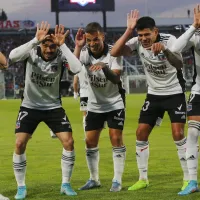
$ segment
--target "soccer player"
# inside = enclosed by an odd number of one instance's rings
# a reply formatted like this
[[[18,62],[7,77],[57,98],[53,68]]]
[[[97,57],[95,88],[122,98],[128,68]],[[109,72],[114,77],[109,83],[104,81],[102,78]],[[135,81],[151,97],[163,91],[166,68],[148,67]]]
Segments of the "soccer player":
[[[7,61],[5,55],[4,57],[3,53],[0,52],[0,70],[5,69],[8,67]]]
[[[116,192],[121,190],[122,184],[122,176],[124,168],[126,153],[126,148],[123,143],[123,137],[122,133],[124,125],[125,115],[123,99],[119,92],[120,76],[123,68],[121,65],[121,57],[115,58],[110,55],[110,51],[112,47],[104,42],[105,36],[102,28],[98,23],[94,22],[87,25],[85,29],[85,33],[84,35],[83,30],[79,29],[76,36],[75,54],[86,68],[88,79],[88,100],[85,131],[86,131],[86,158],[90,174],[90,178],[85,185],[80,188],[80,190],[85,190],[100,187],[99,174],[99,149],[98,144],[101,131],[104,126],[104,122],[106,121],[109,128],[109,134],[113,150],[114,176],[110,191]]]
[[[88,95],[88,83],[87,72],[85,68],[86,67],[82,67],[81,71],[77,74],[74,77],[73,83],[74,93],[74,99],[77,100],[80,92],[80,110],[83,114],[83,127],[85,131],[85,119],[87,111]]]
[[[188,125],[187,147],[186,152],[186,156],[189,173],[189,179],[190,181],[187,187],[183,191],[179,192],[179,195],[187,195],[194,192],[198,191],[197,173],[198,169],[198,138],[200,131],[200,47],[200,34],[198,28],[200,28],[200,4],[194,8],[194,21],[191,27],[182,35],[176,40],[172,48],[172,51],[184,51],[188,49],[193,48],[194,50],[195,64],[195,71],[193,79],[195,82],[191,90],[191,93],[189,98],[187,107]]]
[[[34,39],[33,39],[27,43],[12,50],[9,56],[11,63],[20,61],[24,61],[26,62],[24,95],[17,119],[15,128],[16,138],[15,151],[13,155],[13,164],[14,172],[18,187],[17,193],[14,199],[24,199],[27,193],[25,181],[26,165],[26,157],[25,152],[27,144],[33,133],[40,122],[45,122],[50,129],[54,132],[61,142],[63,146],[62,159],[61,158],[62,178],[61,193],[68,195],[76,195],[77,193],[70,187],[70,180],[75,160],[75,156],[72,133],[72,129],[69,121],[61,104],[61,99],[59,86],[63,70],[63,62],[67,59],[70,69],[73,73],[78,73],[82,67],[80,62],[64,43],[66,37],[69,32],[64,32],[64,25],[56,25],[54,35],[49,30],[50,26],[47,22],[43,22],[37,25],[37,31]]]
[[[135,53],[138,53],[143,64],[148,86],[148,92],[140,113],[139,122],[136,133],[136,155],[139,174],[139,180],[132,186],[127,189],[130,190],[138,190],[149,186],[148,175],[149,142],[148,141],[149,136],[156,123],[157,118],[163,115],[165,111],[167,111],[171,121],[172,135],[178,151],[178,155],[184,175],[183,179],[184,183],[183,188],[188,184],[188,171],[185,157],[186,139],[184,136],[184,127],[186,120],[186,103],[184,91],[185,91],[185,81],[183,77],[181,69],[183,65],[182,58],[180,53],[173,53],[169,51],[176,39],[173,35],[159,33],[154,20],[150,17],[141,17],[139,20],[139,12],[135,10],[127,15],[127,28],[125,32],[112,48],[111,53],[112,56],[131,56]],[[130,39],[134,29],[136,29],[139,37],[134,37]]]

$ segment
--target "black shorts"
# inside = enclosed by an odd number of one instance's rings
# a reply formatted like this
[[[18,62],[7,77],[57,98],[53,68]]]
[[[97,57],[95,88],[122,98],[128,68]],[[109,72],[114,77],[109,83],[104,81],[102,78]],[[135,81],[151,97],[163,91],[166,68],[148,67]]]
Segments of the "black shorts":
[[[80,97],[80,111],[87,111],[87,109],[88,97]]]
[[[146,96],[145,102],[140,112],[140,114],[139,123],[143,123],[148,124],[153,127],[155,125],[156,121],[159,117],[163,118],[165,111],[167,111],[171,121],[171,123],[185,123],[186,121],[186,100],[185,95],[186,94],[182,93],[181,94],[169,95],[163,96],[147,94],[147,98]]]
[[[100,113],[96,113],[88,111],[86,116],[85,123],[86,123],[85,127],[85,131],[97,130],[103,128],[104,128],[104,122],[107,121],[107,124],[109,128],[123,130],[124,126],[125,114],[125,110],[123,109],[119,109],[110,112]]]
[[[31,134],[34,132],[40,122],[42,122],[46,123],[49,128],[55,133],[64,132],[72,132],[71,124],[70,123],[67,116],[66,117],[65,110],[62,108],[58,108],[50,110],[41,110],[31,109],[23,107],[20,107],[19,113],[16,122],[15,133],[23,132]]]
[[[200,95],[198,94],[193,94],[191,93],[188,100],[187,109],[187,115],[190,116],[200,116]]]

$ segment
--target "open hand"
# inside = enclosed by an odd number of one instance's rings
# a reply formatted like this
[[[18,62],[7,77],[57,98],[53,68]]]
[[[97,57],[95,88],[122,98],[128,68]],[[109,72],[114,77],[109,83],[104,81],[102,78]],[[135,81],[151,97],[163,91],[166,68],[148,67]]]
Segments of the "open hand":
[[[50,26],[51,25],[47,23],[49,22],[46,22],[42,21],[41,24],[37,24],[37,28],[36,35],[37,40],[41,42],[42,41],[47,37],[47,34],[49,30]]]
[[[60,46],[65,43],[65,39],[69,34],[69,30],[67,30],[66,33],[64,29],[65,29],[63,25],[56,25],[55,30],[55,34],[53,35],[52,33],[51,36],[52,37],[55,44],[59,46]]]
[[[82,48],[84,46],[86,41],[85,36],[83,29],[79,28],[76,35],[75,39],[75,43],[78,47]]]
[[[133,30],[135,27],[139,18],[139,11],[135,9],[136,10],[131,10],[131,13],[128,13],[127,16],[127,28]]]

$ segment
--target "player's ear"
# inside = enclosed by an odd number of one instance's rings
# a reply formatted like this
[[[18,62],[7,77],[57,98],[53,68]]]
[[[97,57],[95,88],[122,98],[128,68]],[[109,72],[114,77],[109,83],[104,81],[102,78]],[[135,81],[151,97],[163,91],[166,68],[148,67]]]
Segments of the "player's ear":
[[[105,33],[101,33],[102,40],[105,41]]]
[[[157,27],[154,27],[154,31],[156,35],[157,35],[159,31]]]

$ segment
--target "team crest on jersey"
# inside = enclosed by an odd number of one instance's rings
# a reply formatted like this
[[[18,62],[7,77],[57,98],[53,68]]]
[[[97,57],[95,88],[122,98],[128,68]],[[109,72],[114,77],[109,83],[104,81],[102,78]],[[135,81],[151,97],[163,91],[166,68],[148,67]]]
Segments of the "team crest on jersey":
[[[17,121],[16,123],[16,127],[14,128],[19,129],[20,127],[20,121]]]
[[[58,65],[52,65],[51,68],[52,73],[53,72],[57,72],[58,70]]]
[[[157,54],[159,55],[157,56],[160,61],[162,61],[166,60],[166,58],[164,54],[163,53],[159,53],[161,54]]]
[[[188,104],[187,106],[187,110],[188,112],[192,110],[192,104]]]

